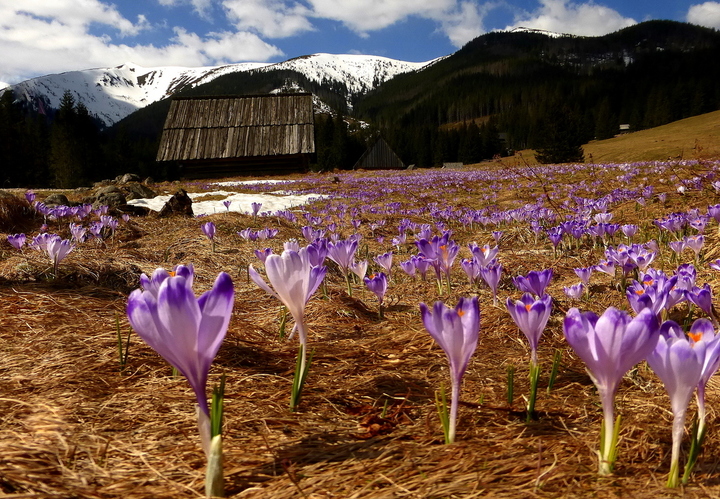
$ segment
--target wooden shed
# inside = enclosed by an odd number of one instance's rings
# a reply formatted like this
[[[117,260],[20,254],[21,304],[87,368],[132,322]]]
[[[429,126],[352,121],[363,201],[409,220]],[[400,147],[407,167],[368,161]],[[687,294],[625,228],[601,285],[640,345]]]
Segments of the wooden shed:
[[[390,147],[382,137],[378,137],[370,145],[353,167],[353,169],[405,169],[404,163]]]
[[[307,170],[311,156],[315,150],[312,94],[306,93],[258,95],[245,96],[177,98],[172,100],[164,126],[157,156],[157,162],[173,161],[180,165],[180,173],[183,178],[216,178],[240,175],[263,175],[302,172]]]

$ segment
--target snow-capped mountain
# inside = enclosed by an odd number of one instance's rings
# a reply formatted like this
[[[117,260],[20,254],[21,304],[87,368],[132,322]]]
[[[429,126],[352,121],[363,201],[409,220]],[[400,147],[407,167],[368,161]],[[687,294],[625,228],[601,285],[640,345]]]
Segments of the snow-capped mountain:
[[[244,71],[294,70],[304,74],[309,80],[317,82],[342,83],[355,95],[366,92],[398,74],[420,69],[433,61],[417,63],[400,61],[382,57],[362,55],[313,54],[274,64],[254,63],[243,63],[219,66],[191,68],[183,67],[164,67],[146,68],[130,63],[112,68],[100,68],[49,75],[28,80],[11,86],[17,97],[26,101],[41,113],[58,108],[65,92],[69,90],[77,102],[82,102],[90,113],[109,126],[122,119],[140,108],[167,97],[188,86],[197,86],[225,74]]]

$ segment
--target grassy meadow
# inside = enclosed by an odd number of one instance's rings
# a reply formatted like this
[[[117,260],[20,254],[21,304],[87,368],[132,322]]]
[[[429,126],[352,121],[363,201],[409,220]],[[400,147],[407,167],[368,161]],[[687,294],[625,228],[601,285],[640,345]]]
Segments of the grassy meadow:
[[[699,232],[689,223],[673,234],[653,223],[675,213],[694,221],[720,202],[717,186],[720,162],[702,155],[692,159],[685,144],[681,161],[666,139],[651,138],[649,130],[586,146],[595,164],[534,166],[520,161],[474,165],[457,171],[343,172],[291,176],[283,191],[325,197],[289,212],[253,215],[222,211],[202,218],[135,216],[120,222],[113,235],[77,243],[55,272],[46,254],[26,246],[17,250],[5,238],[20,231],[33,238],[47,222],[47,231],[69,239],[69,222],[89,224],[95,214],[82,221],[41,216],[18,193],[0,200],[0,318],[0,498],[202,498],[205,463],[195,419],[193,393],[186,381],[132,331],[126,316],[127,297],[144,273],[181,264],[194,264],[196,295],[210,288],[219,271],[229,272],[235,286],[235,304],[227,335],[211,369],[209,388],[225,376],[224,469],[227,498],[320,498],[717,497],[720,493],[720,383],[711,380],[707,391],[708,429],[704,450],[687,485],[674,490],[664,487],[670,463],[672,411],[663,384],[644,361],[625,376],[616,398],[616,412],[622,416],[618,458],[613,476],[597,476],[597,451],[602,413],[597,392],[582,363],[563,338],[563,318],[571,307],[600,314],[610,305],[631,312],[619,275],[592,273],[587,297],[569,298],[562,289],[580,281],[573,269],[598,265],[608,247],[656,240],[659,250],[651,267],[672,274],[680,263],[696,263],[698,287],[706,283],[717,293],[720,273],[708,265],[720,256],[718,221],[706,216],[705,244],[697,260],[690,249],[676,254],[667,243]],[[382,319],[378,314],[378,299],[357,279],[349,296],[339,267],[328,259],[325,285],[312,296],[306,310],[309,346],[315,352],[298,411],[290,412],[288,404],[298,342],[281,337],[281,304],[248,279],[249,264],[264,275],[263,265],[253,252],[269,247],[278,254],[290,238],[305,244],[303,225],[343,238],[359,233],[357,260],[369,260],[368,274],[382,270],[372,258],[392,250],[394,259]],[[480,341],[463,380],[456,443],[445,446],[435,406],[435,391],[450,385],[446,356],[423,327],[418,304],[442,301],[451,306],[466,296],[480,297]],[[554,308],[539,344],[540,380],[535,412],[526,423],[529,346],[505,307],[505,299],[521,297],[511,278],[544,269],[554,270],[548,289]],[[451,271],[450,288],[436,286],[432,270],[423,278],[406,274],[398,264],[418,253],[415,240],[423,229],[436,236],[447,230],[461,249]],[[503,268],[496,306],[488,286],[468,279],[459,262],[472,257],[468,244],[498,246],[497,258]],[[639,226],[632,239],[619,232],[603,237],[565,235],[556,250],[545,232],[571,219],[592,227],[597,213],[610,213],[612,223]],[[155,185],[159,192],[219,190],[208,183]],[[684,301],[669,313],[679,324],[704,314]],[[273,239],[248,241],[236,234],[245,229],[279,229]],[[280,191],[276,184],[222,187],[238,192]],[[215,251],[199,227],[210,220],[217,228]],[[549,372],[556,351],[562,357],[553,388],[548,390]],[[628,151],[650,151],[653,139],[669,147],[649,158]],[[508,367],[515,369],[513,399],[507,400]],[[704,135],[698,139],[707,154],[718,145]],[[405,226],[406,242],[393,243]],[[682,463],[690,442],[685,434]],[[673,124],[665,137],[679,135]],[[687,430],[696,408],[691,402]]]

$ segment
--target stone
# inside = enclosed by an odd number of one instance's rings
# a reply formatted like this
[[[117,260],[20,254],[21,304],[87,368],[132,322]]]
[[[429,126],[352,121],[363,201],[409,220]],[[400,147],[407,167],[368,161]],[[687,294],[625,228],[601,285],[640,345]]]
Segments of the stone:
[[[119,193],[123,194],[120,188],[114,185],[107,185],[109,186],[105,186],[98,189],[94,192],[94,196],[107,195],[105,194],[115,193]]]
[[[58,193],[53,193],[46,197],[43,203],[48,206],[53,206],[62,205],[69,206],[70,204],[68,198],[64,194]]]
[[[124,184],[130,182],[140,182],[141,178],[137,175],[132,173],[126,173],[126,174],[116,177],[116,182]]]
[[[194,216],[192,208],[192,200],[184,189],[179,189],[165,204],[158,214],[159,217],[166,217],[176,215],[191,217]]]
[[[151,189],[145,185],[137,182],[131,182],[122,186],[122,190],[125,191],[126,197],[129,200],[147,198],[154,198],[157,194]]]
[[[123,205],[127,205],[127,200],[121,191],[111,191],[96,195],[94,201],[92,202],[93,208],[97,209],[99,206],[106,205],[110,208],[116,208]]]

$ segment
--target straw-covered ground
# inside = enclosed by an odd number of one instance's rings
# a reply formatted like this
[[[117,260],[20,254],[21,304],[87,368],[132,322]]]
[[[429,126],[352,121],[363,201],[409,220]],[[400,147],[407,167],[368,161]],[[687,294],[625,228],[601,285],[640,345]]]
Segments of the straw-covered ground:
[[[446,172],[453,185],[428,182],[426,172],[358,173],[298,177],[298,183],[336,196],[348,209],[334,211],[333,202],[322,201],[295,211],[299,221],[222,212],[202,219],[135,217],[120,226],[113,238],[79,244],[60,265],[57,278],[45,254],[26,247],[20,252],[4,241],[6,234],[23,230],[30,236],[38,233],[42,218],[4,204],[0,262],[0,498],[171,498],[203,496],[205,462],[196,425],[193,394],[184,378],[172,375],[171,367],[130,330],[125,311],[129,291],[139,286],[139,274],[179,264],[194,264],[196,294],[208,290],[219,271],[229,272],[235,284],[235,306],[229,330],[210,373],[210,387],[226,376],[224,437],[226,496],[241,498],[270,498],[673,497],[716,497],[720,495],[720,429],[716,426],[720,391],[711,383],[708,395],[708,436],[690,484],[674,491],[665,488],[670,456],[672,412],[661,382],[644,362],[625,377],[615,402],[623,421],[615,475],[598,477],[596,453],[602,416],[597,393],[582,364],[563,339],[562,320],[570,306],[602,313],[609,305],[631,310],[610,275],[593,273],[589,299],[570,300],[561,289],[578,281],[572,268],[592,266],[602,258],[603,248],[584,239],[579,246],[568,237],[556,255],[546,235],[536,238],[526,221],[466,225],[425,209],[429,206],[496,211],[518,208],[539,198],[563,220],[571,213],[566,187],[596,180],[597,196],[616,188],[656,184],[655,193],[667,192],[664,202],[652,196],[643,207],[631,198],[609,205],[614,222],[641,224],[636,243],[658,238],[655,218],[720,202],[710,183],[716,163],[670,166],[663,183],[645,171],[621,179],[616,167],[593,167],[501,170],[465,181],[466,172]],[[371,258],[394,248],[394,263],[384,319],[378,319],[376,297],[357,282],[350,298],[338,268],[329,262],[325,297],[320,289],[307,305],[310,346],[315,353],[299,410],[290,412],[288,403],[298,343],[279,336],[280,304],[248,279],[247,265],[264,269],[252,250],[270,246],[278,254],[288,238],[302,240],[303,210],[332,217],[344,238],[355,231],[349,223],[353,205],[361,222],[359,258]],[[434,402],[436,390],[449,382],[446,356],[424,329],[417,304],[442,300],[453,307],[460,297],[479,294],[481,313],[480,343],[463,380],[456,444],[445,445]],[[555,307],[538,349],[542,372],[534,421],[525,423],[529,347],[504,306],[505,298],[521,296],[509,278],[550,267],[556,273],[549,288]],[[406,276],[397,264],[416,252],[412,234],[399,250],[390,243],[403,217],[418,223],[443,224],[462,247],[453,271],[453,290],[439,295],[431,271],[426,282]],[[493,243],[492,230],[503,230],[498,258],[505,270],[496,307],[486,286],[470,285],[458,262],[471,256],[466,243]],[[245,242],[235,233],[246,228],[278,227],[279,237],[263,242]],[[705,262],[720,257],[717,223],[713,219],[706,228]],[[355,190],[358,179],[373,179],[376,198],[371,204]],[[204,221],[214,221],[218,230],[216,252],[199,229]],[[552,390],[546,391],[554,351],[561,351],[562,363]],[[696,281],[718,287],[715,271],[701,263]],[[678,181],[700,175],[709,180],[679,194]],[[117,325],[129,346],[126,366],[120,368]],[[671,251],[663,246],[655,266],[672,272]],[[515,366],[514,401],[507,403],[507,366]],[[68,220],[49,222],[49,231],[69,238]],[[386,189],[397,176],[407,181],[405,188]],[[424,209],[410,216],[403,210],[413,207]],[[371,224],[383,219],[387,223],[372,230]]]

